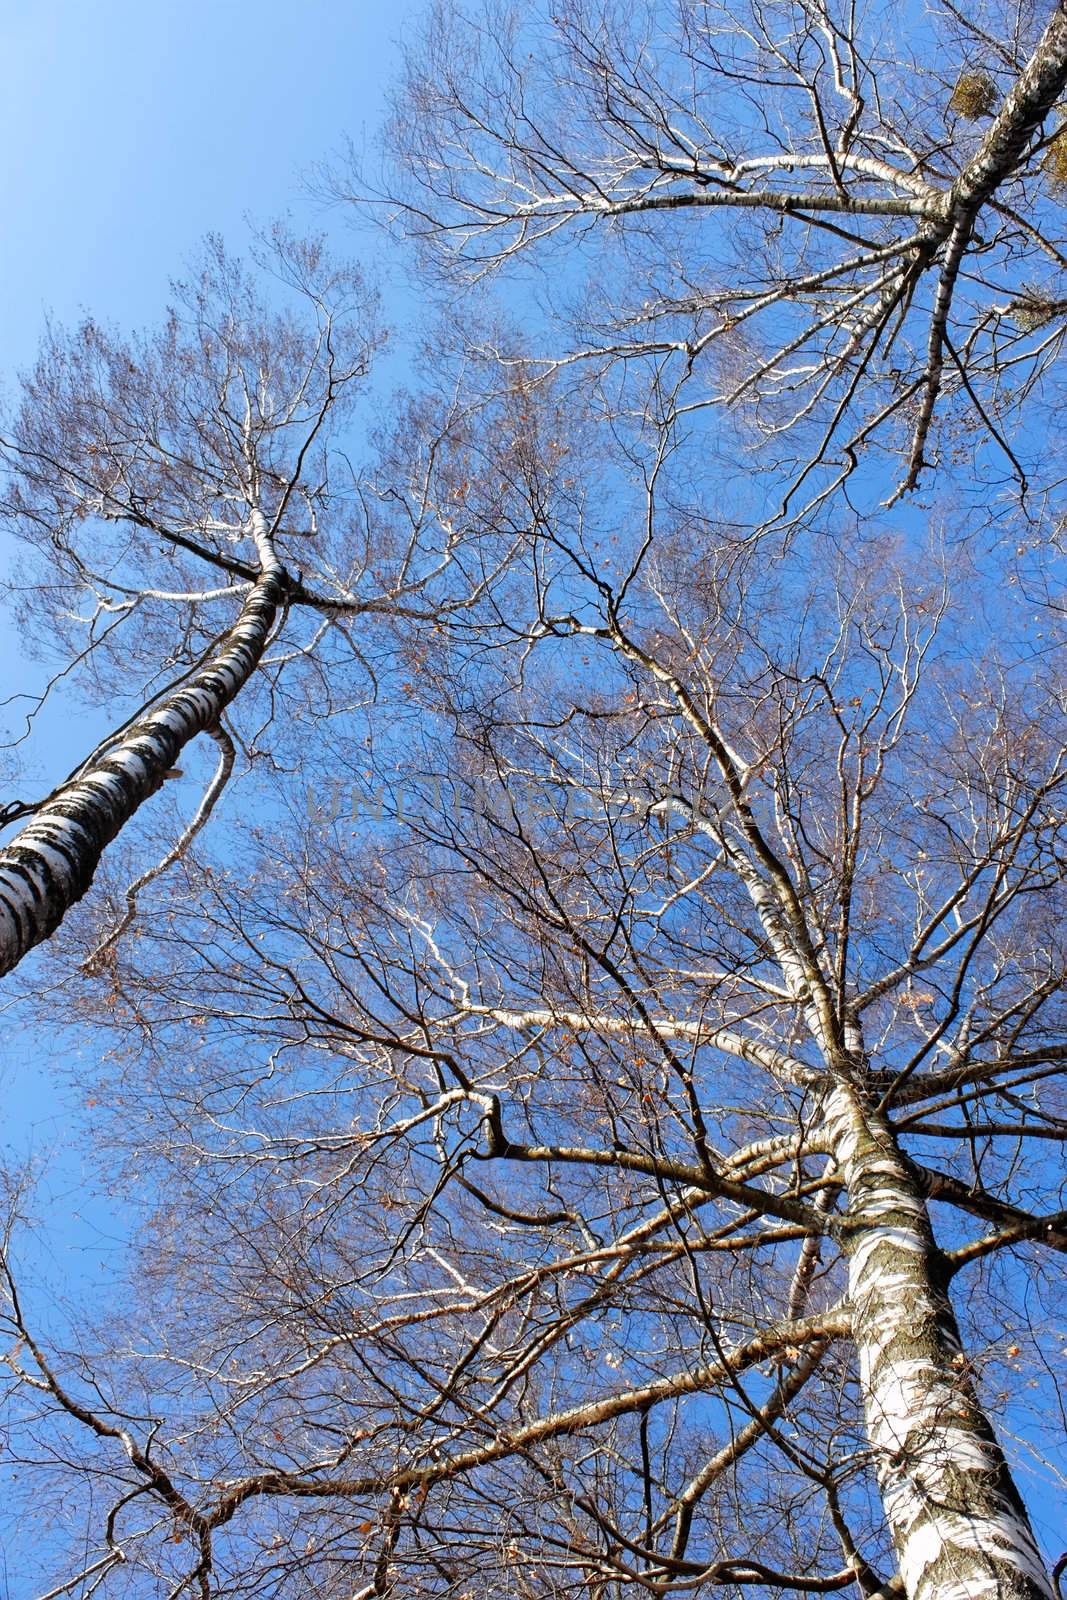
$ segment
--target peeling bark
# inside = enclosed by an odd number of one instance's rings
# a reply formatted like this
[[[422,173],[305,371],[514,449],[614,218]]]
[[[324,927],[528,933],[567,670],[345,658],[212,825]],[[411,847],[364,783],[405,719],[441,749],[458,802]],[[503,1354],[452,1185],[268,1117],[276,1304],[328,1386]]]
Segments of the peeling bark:
[[[875,1469],[908,1600],[1050,1600],[1054,1593],[1008,1467],[970,1379],[922,1191],[883,1116],[865,1105],[858,1091],[843,1084],[831,1094],[826,1111],[835,1154],[847,1187],[851,1225],[850,1293],[868,1435],[875,1454]]]
[[[92,759],[83,772],[44,803],[33,819],[0,853],[0,976],[13,969],[28,951],[51,935],[69,910],[89,889],[104,850],[162,783],[182,750],[195,736],[212,727],[252,675],[266,646],[285,584],[285,574],[270,545],[263,518],[256,513],[251,527],[261,559],[260,574],[234,623],[213,656]]]

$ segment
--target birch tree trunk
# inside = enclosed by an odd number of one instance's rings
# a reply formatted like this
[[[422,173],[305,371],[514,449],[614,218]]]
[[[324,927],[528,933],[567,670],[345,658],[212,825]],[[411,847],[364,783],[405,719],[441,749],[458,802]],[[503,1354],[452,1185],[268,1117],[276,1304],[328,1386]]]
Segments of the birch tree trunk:
[[[217,651],[155,707],[92,757],[86,769],[46,801],[33,819],[0,853],[0,976],[13,969],[28,951],[51,935],[71,907],[90,887],[103,851],[148,798],[158,790],[182,750],[195,736],[212,727],[253,674],[268,640],[284,586],[285,572],[273,549],[263,515],[255,511],[250,524],[260,563],[260,574]]]
[[[847,1187],[852,1233],[849,1282],[868,1436],[876,1454],[875,1469],[908,1600],[1052,1600],[1052,1592],[1021,1498],[970,1380],[924,1198],[884,1116],[866,1105],[857,1089],[842,1084],[829,1097],[827,1115],[834,1151]]]

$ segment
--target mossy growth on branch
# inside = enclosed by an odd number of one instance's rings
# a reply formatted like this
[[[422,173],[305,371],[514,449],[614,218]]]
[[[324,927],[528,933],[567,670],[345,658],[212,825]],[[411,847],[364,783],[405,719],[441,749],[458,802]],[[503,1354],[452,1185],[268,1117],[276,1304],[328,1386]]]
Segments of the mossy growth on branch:
[[[1067,188],[1067,110],[1060,106],[1059,110],[1060,124],[1059,129],[1049,142],[1042,161],[1042,168],[1049,183],[1058,189]]]
[[[1067,312],[1067,300],[1051,298],[1038,290],[1027,288],[1009,304],[1008,311],[1016,325],[1025,332],[1033,331],[1045,326],[1055,318]]]
[[[950,109],[965,120],[973,121],[992,116],[995,112],[999,97],[995,83],[987,73],[980,71],[961,72],[949,100]]]

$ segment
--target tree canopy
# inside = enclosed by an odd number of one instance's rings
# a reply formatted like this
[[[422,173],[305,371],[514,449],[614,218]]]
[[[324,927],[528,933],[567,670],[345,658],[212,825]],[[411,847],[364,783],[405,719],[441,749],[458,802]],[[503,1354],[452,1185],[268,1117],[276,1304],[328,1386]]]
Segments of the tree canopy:
[[[1063,1564],[1053,1529],[1062,1494],[1064,1015],[1067,737],[1057,389],[1065,317],[1067,21],[1063,8],[730,3],[431,11],[409,48],[379,164],[356,161],[327,180],[361,220],[362,266],[278,228],[240,261],[213,239],[158,330],[51,329],[3,433],[5,521],[26,545],[21,624],[113,729],[48,796],[12,800],[0,860],[0,966],[20,1008],[43,1030],[71,1029],[87,1047],[88,1136],[127,1197],[132,1235],[122,1305],[85,1305],[71,1331],[41,1326],[19,1260],[32,1186],[11,1175],[5,1250],[8,1451],[49,1537],[25,1596],[588,1598],[848,1592],[884,1600],[1052,1600]],[[374,377],[388,319],[370,285],[384,253],[406,261],[419,295],[392,301],[404,383]]]

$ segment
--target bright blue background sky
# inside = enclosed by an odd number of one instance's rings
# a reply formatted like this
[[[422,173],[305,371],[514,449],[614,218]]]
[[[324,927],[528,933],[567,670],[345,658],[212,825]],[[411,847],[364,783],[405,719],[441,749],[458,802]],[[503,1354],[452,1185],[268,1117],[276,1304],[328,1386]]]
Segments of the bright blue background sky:
[[[245,218],[263,224],[289,211],[299,228],[327,228],[351,247],[347,216],[309,195],[305,182],[315,164],[338,152],[346,138],[373,140],[398,63],[403,21],[416,11],[410,0],[302,0],[145,0],[13,0],[1,7],[0,192],[4,245],[0,258],[0,397],[11,400],[15,372],[31,362],[46,314],[69,323],[84,312],[128,327],[154,322],[166,302],[169,279],[183,272],[206,231],[220,231],[237,247],[246,238]],[[0,1156],[33,1157],[45,1179],[33,1209],[48,1222],[40,1268],[51,1284],[75,1283],[109,1254],[107,1204],[64,1144],[65,1096],[53,1072],[65,1055],[61,1043],[5,1029],[0,1057]],[[92,725],[80,709],[74,725],[60,703],[37,729],[28,775],[52,778],[66,772],[92,741]],[[39,682],[40,668],[22,659],[16,632],[0,612],[0,699]],[[8,570],[11,549],[0,540],[0,569]]]
[[[82,308],[127,322],[154,317],[171,277],[208,229],[234,233],[247,213],[264,221],[292,207],[303,219],[322,211],[301,195],[301,176],[350,136],[372,135],[380,119],[384,89],[397,67],[396,42],[408,5],[368,0],[181,0],[14,0],[2,28],[3,89],[0,95],[0,191],[6,246],[0,267],[5,369],[31,358],[44,312],[68,319]]]

